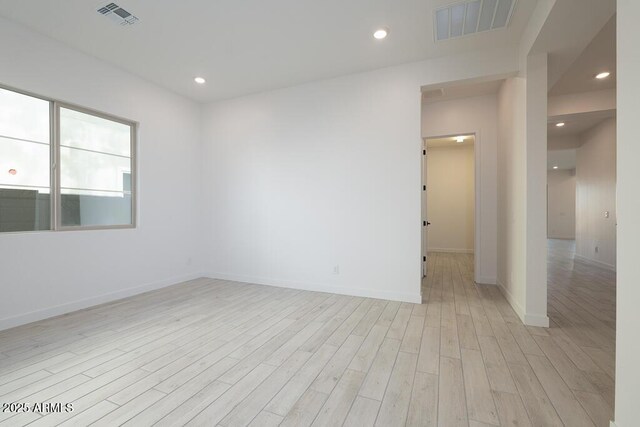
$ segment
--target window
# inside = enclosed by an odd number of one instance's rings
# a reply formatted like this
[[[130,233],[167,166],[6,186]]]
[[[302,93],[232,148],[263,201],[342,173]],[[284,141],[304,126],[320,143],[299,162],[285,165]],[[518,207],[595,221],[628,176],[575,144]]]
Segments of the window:
[[[50,138],[51,120],[50,102],[6,90],[0,88],[0,232],[46,230],[51,229],[51,174],[50,170],[51,144]]]
[[[80,108],[0,88],[0,232],[97,228],[132,227],[135,223],[135,124],[130,122]]]
[[[132,191],[125,191],[125,174],[131,174],[132,159],[131,140],[131,126],[61,106],[59,110],[59,129],[61,213],[61,226],[90,226],[123,225],[132,224]]]

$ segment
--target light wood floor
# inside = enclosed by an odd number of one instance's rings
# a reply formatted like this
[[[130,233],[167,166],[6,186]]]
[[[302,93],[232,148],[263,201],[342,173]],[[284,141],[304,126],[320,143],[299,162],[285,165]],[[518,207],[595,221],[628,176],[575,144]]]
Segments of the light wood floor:
[[[74,413],[0,413],[0,425],[21,426],[149,425],[258,426],[488,426],[555,426],[608,426],[613,400],[614,276],[609,272],[571,262],[569,249],[553,244],[549,306],[553,326],[548,330],[523,326],[496,287],[473,285],[470,255],[432,254],[423,288],[425,304],[419,305],[202,279],[76,313],[0,332],[0,402],[73,402]]]

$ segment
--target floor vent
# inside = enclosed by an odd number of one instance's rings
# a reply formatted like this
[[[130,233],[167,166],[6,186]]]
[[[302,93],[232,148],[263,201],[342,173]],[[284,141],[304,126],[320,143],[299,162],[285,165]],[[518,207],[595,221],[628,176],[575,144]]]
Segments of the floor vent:
[[[436,10],[434,14],[435,28],[435,40],[439,41],[502,28],[506,28],[509,24],[517,0],[467,0],[467,1],[450,5]]]
[[[135,24],[135,23],[139,22],[139,18],[138,18],[116,4],[114,3],[109,3],[104,6],[98,9],[97,12],[104,16],[109,17],[113,21],[120,25],[126,26]]]

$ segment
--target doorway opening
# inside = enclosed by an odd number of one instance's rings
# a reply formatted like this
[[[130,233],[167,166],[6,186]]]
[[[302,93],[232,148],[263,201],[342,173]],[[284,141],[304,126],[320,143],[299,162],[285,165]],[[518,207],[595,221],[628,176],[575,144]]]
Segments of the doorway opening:
[[[435,253],[468,255],[470,265],[473,265],[473,256],[475,252],[476,234],[476,167],[475,152],[476,134],[462,133],[457,135],[423,138],[423,186],[422,209],[423,225],[422,230],[423,266],[423,277],[427,275],[430,258]]]
[[[617,134],[616,117],[616,17],[614,16],[595,36],[567,71],[550,90],[548,99],[547,168],[548,315],[556,336],[563,336],[564,346],[573,348],[568,354],[575,366],[576,373],[590,379],[595,385],[593,398],[602,419],[613,419],[615,380],[616,299],[616,248],[617,244],[616,215]]]
[[[427,271],[427,278],[423,283],[429,282],[430,274],[438,269],[429,264],[430,251],[449,250],[448,258],[457,259],[463,264],[465,273],[472,283],[497,285],[498,212],[497,207],[498,134],[500,119],[498,112],[500,91],[507,77],[502,75],[477,80],[452,81],[445,84],[422,86],[421,135],[423,168],[421,177],[422,201],[422,269]],[[470,236],[462,246],[455,240],[448,241],[439,238],[442,230],[446,230],[438,216],[443,215],[445,220],[461,214],[458,208],[444,208],[438,213],[440,203],[430,201],[431,190],[447,184],[459,184],[463,172],[471,174],[472,184],[466,187],[470,194],[468,198],[471,207],[466,213],[472,212],[472,221],[456,231],[466,230]],[[442,180],[434,177],[429,178],[429,162],[436,162],[442,148],[436,145],[463,146],[470,143],[472,163],[464,169],[452,166],[447,177]],[[435,218],[428,215],[433,207]],[[458,137],[463,137],[463,143],[458,143]]]

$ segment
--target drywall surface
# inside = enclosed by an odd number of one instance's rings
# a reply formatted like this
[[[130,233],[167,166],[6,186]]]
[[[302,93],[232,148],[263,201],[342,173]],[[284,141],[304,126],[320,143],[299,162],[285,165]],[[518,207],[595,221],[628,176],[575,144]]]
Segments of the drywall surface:
[[[506,75],[518,70],[516,52],[483,52],[404,65],[211,104],[205,107],[203,167],[207,191],[205,195],[205,233],[208,245],[205,269],[210,276],[260,283],[416,302],[420,302],[421,260],[421,86],[488,75]]]
[[[573,240],[576,236],[576,174],[575,170],[551,170],[547,172],[548,194],[548,201],[547,205],[548,213],[548,230],[547,237],[553,239],[566,239]]]
[[[548,100],[547,96],[548,76],[548,55],[544,53],[538,53],[527,57],[526,82],[526,152],[525,156],[526,190],[525,228],[526,232],[526,311],[522,320],[525,324],[540,327],[549,327],[549,320],[547,314],[547,240],[546,192],[547,151],[547,133],[548,121],[547,108]]]
[[[549,117],[586,113],[592,113],[596,111],[610,111],[616,109],[616,93],[614,89],[572,94],[555,96],[548,98],[548,111]]]
[[[617,125],[617,216],[618,228],[617,251],[617,293],[615,422],[618,427],[634,427],[640,418],[640,405],[638,405],[638,390],[640,390],[640,342],[640,285],[640,263],[638,259],[638,243],[640,239],[640,199],[638,195],[640,147],[638,143],[638,118],[640,114],[640,52],[637,47],[638,28],[637,19],[640,14],[640,2],[633,0],[618,0],[617,29],[618,60],[617,71],[618,96]]]
[[[576,258],[593,263],[614,270],[616,262],[616,119],[609,119],[582,135],[583,144],[577,151],[577,205]]]
[[[479,196],[479,212],[476,212],[477,224],[476,233],[478,241],[476,243],[476,280],[481,283],[488,284],[496,284],[497,272],[497,156],[498,124],[498,99],[496,94],[432,103],[424,103],[422,110],[422,137],[432,137],[476,133],[475,147],[477,160],[475,172],[475,183]]]
[[[547,147],[548,145],[548,150],[573,150],[579,147],[581,143],[578,135],[568,135],[566,136],[549,137]]]
[[[475,194],[474,179],[475,161],[473,145],[428,148],[427,163],[427,217],[430,224],[428,231],[428,251],[463,253],[474,253]]]
[[[92,231],[11,233],[0,233],[0,329],[67,312],[196,277],[200,271],[201,248],[199,235],[201,182],[200,177],[200,108],[197,104],[4,19],[0,19],[0,56],[13,59],[2,62],[0,69],[0,84],[6,85],[112,114],[139,122],[138,147],[138,225],[136,229]]]
[[[502,86],[499,94],[498,123],[499,134],[498,141],[498,283],[506,297],[520,317],[524,317],[526,302],[526,278],[525,266],[526,256],[525,243],[526,215],[526,195],[525,122],[526,80],[519,77],[506,80]]]

